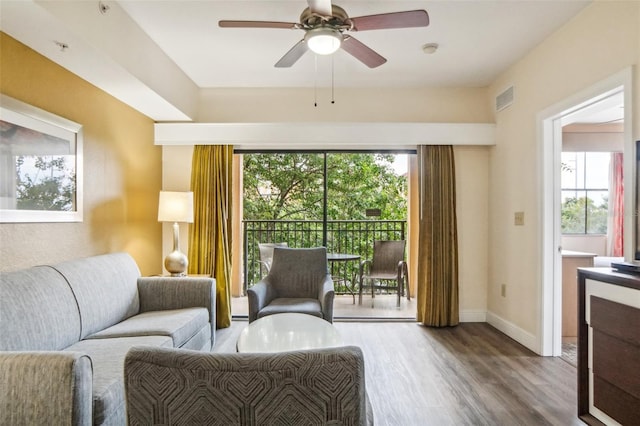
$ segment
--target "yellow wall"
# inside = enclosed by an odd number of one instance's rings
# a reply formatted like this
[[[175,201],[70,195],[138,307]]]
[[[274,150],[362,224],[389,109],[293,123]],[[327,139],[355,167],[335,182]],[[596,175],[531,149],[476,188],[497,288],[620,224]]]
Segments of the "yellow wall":
[[[488,103],[499,93],[513,83],[515,90],[515,101],[513,105],[495,115],[497,142],[490,155],[490,243],[488,310],[508,326],[529,334],[535,338],[539,336],[540,313],[538,305],[541,289],[541,234],[539,192],[541,181],[537,127],[537,114],[632,65],[636,65],[634,81],[634,139],[640,139],[640,104],[640,82],[637,65],[640,61],[640,2],[632,1],[594,2],[552,36],[547,39],[497,79],[489,89]],[[514,226],[514,212],[525,212],[525,226]],[[500,284],[507,284],[506,297],[501,297]]]
[[[13,270],[38,264],[49,263],[116,251],[127,251],[135,258],[143,274],[161,274],[161,227],[157,220],[158,193],[161,186],[161,148],[153,145],[153,121],[3,33],[0,33],[0,92],[26,103],[83,125],[84,137],[84,219],[82,223],[44,223],[0,224],[0,270]]]

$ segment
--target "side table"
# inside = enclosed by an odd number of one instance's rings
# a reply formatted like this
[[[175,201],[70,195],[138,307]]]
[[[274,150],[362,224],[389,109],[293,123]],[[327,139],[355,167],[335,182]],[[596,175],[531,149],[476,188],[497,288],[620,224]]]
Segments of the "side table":
[[[331,266],[331,272],[334,282],[343,283],[348,292],[352,295],[353,300],[353,304],[355,304],[355,285],[358,281],[357,272],[359,268],[356,267],[350,278],[348,273],[347,262],[356,262],[360,260],[362,256],[355,254],[333,253],[327,253],[327,259]]]

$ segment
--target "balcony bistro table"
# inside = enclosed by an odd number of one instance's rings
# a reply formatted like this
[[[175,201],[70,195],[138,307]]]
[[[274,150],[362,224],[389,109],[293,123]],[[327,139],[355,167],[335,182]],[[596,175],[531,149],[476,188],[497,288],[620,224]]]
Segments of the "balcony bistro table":
[[[334,282],[340,283],[344,283],[345,288],[347,289],[352,296],[353,300],[353,304],[355,304],[355,285],[357,282],[357,274],[355,271],[359,271],[359,265],[357,265],[351,277],[348,276],[346,262],[354,261],[358,262],[362,256],[354,254],[332,253],[327,253],[327,259],[331,266],[331,272]]]
[[[253,321],[241,332],[236,345],[237,351],[241,353],[269,353],[298,350],[337,347],[343,345],[341,336],[335,327],[327,321],[312,315],[296,313],[281,313],[266,316]]]

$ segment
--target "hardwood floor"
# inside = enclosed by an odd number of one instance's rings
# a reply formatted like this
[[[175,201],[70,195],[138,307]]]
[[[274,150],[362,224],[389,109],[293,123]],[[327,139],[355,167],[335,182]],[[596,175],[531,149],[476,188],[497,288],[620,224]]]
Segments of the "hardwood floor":
[[[443,426],[448,425],[556,425],[560,426],[584,425],[576,416],[576,368],[559,358],[538,356],[486,323],[464,323],[456,327],[438,329],[425,327],[413,322],[335,322],[346,344],[360,346],[365,354],[367,390],[374,410],[376,425],[402,426],[423,425]],[[218,330],[214,352],[234,352],[238,335],[248,322],[234,320],[231,328]]]

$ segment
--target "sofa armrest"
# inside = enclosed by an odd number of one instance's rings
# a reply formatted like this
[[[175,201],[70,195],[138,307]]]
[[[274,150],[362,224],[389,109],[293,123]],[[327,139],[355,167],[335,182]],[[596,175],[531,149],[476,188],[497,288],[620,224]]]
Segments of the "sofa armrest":
[[[44,425],[56,424],[77,425],[92,425],[92,367],[90,358],[84,354],[76,352],[48,351],[46,352],[0,352],[0,424],[6,425],[15,424]]]
[[[165,277],[156,276],[152,277],[138,277],[138,288],[140,303],[140,312],[156,311],[187,308],[194,307],[203,307],[211,310],[215,319],[216,293],[216,282],[214,278],[206,277]]]
[[[216,282],[214,278],[206,277],[161,277],[138,277],[138,288],[140,304],[140,312],[157,311],[198,307],[206,308],[209,312],[209,320],[211,324],[212,346],[215,342],[216,316]]]
[[[334,287],[334,283],[332,277],[328,274],[325,278],[324,282],[320,288],[320,293],[318,296],[321,306],[323,314],[324,319],[332,323],[333,321],[333,308],[335,293]]]

